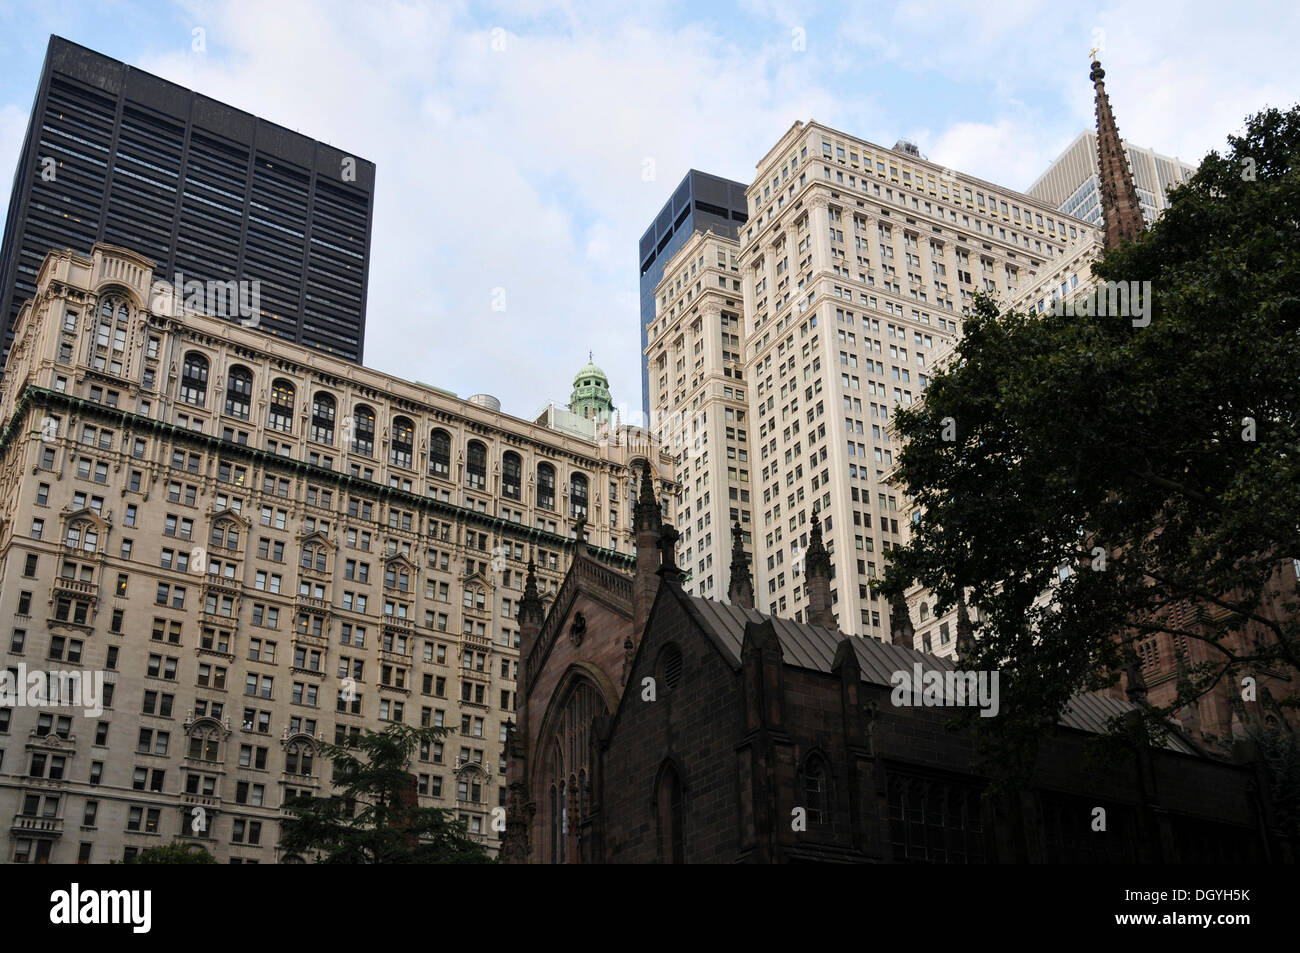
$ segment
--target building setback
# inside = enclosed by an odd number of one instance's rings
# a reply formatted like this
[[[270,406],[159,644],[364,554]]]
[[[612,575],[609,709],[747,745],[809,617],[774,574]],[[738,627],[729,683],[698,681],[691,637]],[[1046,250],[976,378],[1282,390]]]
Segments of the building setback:
[[[744,184],[691,169],[686,175],[641,238],[639,244],[640,284],[640,337],[642,354],[648,346],[648,324],[654,320],[656,311],[656,289],[664,274],[665,264],[696,231],[708,230],[734,238],[747,218]],[[651,412],[651,391],[648,371],[643,365],[642,409],[648,416]]]
[[[47,252],[68,247],[87,254],[97,241],[135,249],[155,263],[160,280],[257,282],[260,304],[256,325],[266,333],[359,363],[364,353],[365,312],[375,169],[371,162],[226,105],[61,38],[51,36],[15,178],[0,253],[0,305],[3,309],[6,361],[18,308],[35,293],[36,275]]]
[[[507,415],[486,395],[464,400],[208,316],[178,312],[151,297],[151,262],[128,250],[98,244],[90,257],[69,250],[49,255],[37,277],[37,296],[20,312],[9,372],[0,387],[0,610],[14,623],[3,636],[9,670],[103,673],[103,714],[16,705],[0,708],[0,802],[7,861],[108,862],[178,837],[199,841],[221,861],[274,863],[283,803],[295,793],[330,794],[329,765],[320,758],[318,742],[397,722],[448,727],[452,734],[413,758],[420,804],[453,810],[491,851],[498,845],[490,811],[505,803],[503,741],[516,704],[519,632],[515,617],[530,564],[536,599],[549,605],[580,532],[601,566],[631,566],[634,464],[668,474],[672,464],[637,428],[604,429],[575,415],[563,431]],[[676,487],[659,482],[660,501],[670,508]],[[203,832],[193,830],[195,807],[206,812]]]

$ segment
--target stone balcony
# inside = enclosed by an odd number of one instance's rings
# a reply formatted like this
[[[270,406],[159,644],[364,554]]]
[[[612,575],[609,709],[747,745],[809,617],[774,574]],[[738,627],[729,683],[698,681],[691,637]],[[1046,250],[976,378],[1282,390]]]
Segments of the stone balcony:
[[[62,818],[19,815],[14,818],[10,829],[12,834],[21,835],[61,836],[64,829],[64,822]]]

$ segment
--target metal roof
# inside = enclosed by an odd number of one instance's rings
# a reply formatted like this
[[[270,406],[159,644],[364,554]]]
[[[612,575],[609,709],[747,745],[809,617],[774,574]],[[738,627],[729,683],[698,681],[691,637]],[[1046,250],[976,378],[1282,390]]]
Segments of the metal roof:
[[[861,670],[862,681],[891,688],[893,674],[900,671],[911,672],[918,662],[927,671],[948,671],[956,669],[953,660],[867,637],[847,636],[837,630],[762,614],[756,610],[680,593],[683,603],[726,655],[734,668],[739,668],[746,624],[770,621],[780,644],[786,664],[830,675],[838,644],[849,637]],[[1075,695],[1059,719],[1060,726],[1096,734],[1105,734],[1111,720],[1137,708],[1131,702],[1096,692],[1085,692]],[[1169,731],[1165,748],[1188,754],[1198,753],[1175,731]]]

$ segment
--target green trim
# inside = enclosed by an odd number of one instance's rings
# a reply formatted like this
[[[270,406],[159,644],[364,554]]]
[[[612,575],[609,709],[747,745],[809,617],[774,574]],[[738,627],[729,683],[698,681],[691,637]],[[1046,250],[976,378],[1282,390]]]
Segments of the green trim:
[[[277,455],[250,445],[228,442],[213,435],[183,428],[175,424],[143,417],[135,413],[44,388],[27,386],[18,400],[15,409],[0,435],[0,454],[6,453],[17,438],[21,423],[33,409],[59,410],[114,424],[125,432],[153,436],[196,447],[221,456],[239,458],[266,469],[271,468],[334,485],[340,490],[408,506],[423,513],[490,530],[503,536],[564,551],[573,549],[577,541],[562,536],[411,492],[365,480],[338,470],[327,469],[293,458]],[[635,556],[588,544],[587,551],[600,561],[629,570],[635,567]]]

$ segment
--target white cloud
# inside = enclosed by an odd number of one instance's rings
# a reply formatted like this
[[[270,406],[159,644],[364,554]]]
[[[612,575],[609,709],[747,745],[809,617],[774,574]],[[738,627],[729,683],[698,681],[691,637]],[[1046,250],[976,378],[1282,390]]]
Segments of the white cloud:
[[[795,119],[832,102],[809,74],[816,65],[783,49],[755,55],[705,27],[663,28],[628,18],[586,23],[559,11],[559,29],[529,32],[507,16],[476,23],[421,8],[239,4],[194,13],[207,27],[209,49],[229,52],[219,60],[178,53],[141,65],[236,105],[363,155],[378,165],[368,309],[366,364],[465,393],[493,391],[511,413],[527,416],[546,398],[565,398],[589,348],[610,376],[616,399],[639,405],[640,377],[636,251],[639,236],[688,167],[748,179],[755,161]],[[491,48],[496,23],[505,30],[503,51]],[[495,288],[505,291],[505,311],[491,310]],[[647,157],[655,162],[655,180],[642,179]],[[538,4],[529,14],[544,17],[550,9]]]
[[[1060,152],[1049,139],[1043,138],[1033,120],[1027,117],[1006,117],[990,123],[962,122],[951,125],[934,139],[927,156],[931,161],[952,169],[979,177],[993,183],[1021,189],[1027,187]],[[917,136],[928,140],[930,136]]]
[[[907,134],[934,160],[1010,187],[1025,188],[1093,116],[1086,55],[1095,28],[1105,29],[1108,82],[1123,134],[1134,142],[1195,159],[1267,100],[1283,105],[1297,14],[1282,4],[1272,11],[1225,11],[1202,0],[1175,17],[1153,4],[1095,9],[1020,0],[989,7],[910,0],[885,11],[806,10],[782,0],[744,0],[741,11],[683,9],[670,3],[581,5],[539,0],[481,8],[450,4],[238,0],[229,4],[190,3],[171,19],[205,28],[208,52],[197,56],[179,41],[170,53],[141,57],[136,65],[373,160],[378,168],[368,307],[367,364],[467,394],[492,390],[511,413],[527,417],[546,398],[564,398],[589,348],[610,376],[616,400],[639,404],[640,372],[636,248],[643,230],[690,167],[749,181],[756,162],[796,120],[813,118],[887,145]],[[0,162],[16,156],[26,116],[12,107],[0,114]],[[808,28],[806,51],[791,49],[791,24]],[[505,311],[492,310],[497,288],[505,289]]]

